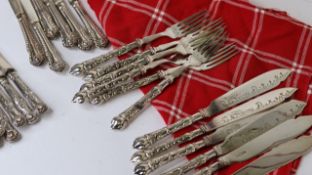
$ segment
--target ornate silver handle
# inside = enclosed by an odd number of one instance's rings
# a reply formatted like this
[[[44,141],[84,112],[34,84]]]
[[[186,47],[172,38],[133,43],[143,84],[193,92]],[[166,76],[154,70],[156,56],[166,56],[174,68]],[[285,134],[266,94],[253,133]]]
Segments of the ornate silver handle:
[[[105,47],[107,46],[109,42],[106,36],[102,30],[98,27],[85,10],[78,0],[69,0],[70,3],[77,13],[81,20],[84,24],[86,27],[92,38],[92,39],[97,47]]]
[[[23,114],[26,118],[28,123],[31,124],[36,123],[39,119],[38,114],[40,113],[34,114],[33,114],[30,108],[27,103],[14,88],[9,82],[6,78],[0,78],[0,83],[3,88],[8,95],[10,96],[13,101],[15,105]]]
[[[107,54],[103,55],[102,55],[75,65],[71,68],[71,74],[76,75],[74,76],[86,75],[87,72],[108,61],[116,57],[124,54],[136,48],[140,47],[140,45],[139,43],[135,41],[112,51]]]
[[[144,78],[137,81],[132,82],[124,84],[112,89],[106,89],[102,91],[101,90],[101,94],[90,98],[90,101],[94,104],[104,103],[117,96],[125,93],[139,88],[157,80],[163,77],[163,72],[159,72]]]
[[[9,119],[6,113],[0,108],[0,115],[1,127],[5,128],[4,129],[4,137],[7,141],[12,142],[17,141],[20,137],[20,133],[13,127],[9,121]]]
[[[206,107],[208,108],[203,109],[199,112],[194,114],[193,115],[186,118],[180,120],[173,124],[167,126],[163,128],[150,133],[144,135],[140,137],[136,138],[133,144],[133,147],[137,149],[141,149],[142,150],[147,149],[153,145],[153,144],[171,134],[186,127],[191,125],[197,121],[202,120],[202,119],[207,117],[211,115],[208,112],[210,107]]]
[[[163,175],[182,175],[197,167],[202,165],[208,161],[209,160],[217,156],[215,152],[212,150],[209,151],[203,154],[198,156],[195,158],[191,160],[187,163],[186,164],[181,166],[181,167],[176,168],[173,170],[169,172],[162,174]],[[217,165],[213,165],[214,168],[212,169],[216,171],[219,167],[219,163],[217,167]]]
[[[10,99],[3,94],[3,92],[0,92],[0,104],[3,108],[7,112],[10,119],[14,125],[18,127],[21,126],[25,125],[25,119],[22,113],[19,112],[16,108],[14,104],[11,99]]]
[[[211,175],[215,172],[219,170],[222,166],[220,163],[217,162],[209,166],[202,169],[196,173],[194,174],[197,175]]]
[[[95,69],[88,72],[86,76],[86,80],[90,81],[92,80],[97,81],[101,81],[101,77],[118,70],[126,68],[128,70],[126,67],[130,66],[140,60],[142,60],[142,62],[144,62],[143,59],[144,59],[153,52],[149,50],[145,51],[146,52],[136,54],[126,59],[119,61],[116,62],[111,65],[107,66],[105,65],[101,65]]]
[[[195,138],[202,135],[207,132],[202,128],[198,129],[197,129],[191,132],[189,132],[173,140],[166,143],[161,144],[151,148],[148,152],[150,157],[155,157],[167,151],[171,148],[176,145],[181,144],[194,139]]]
[[[3,111],[2,113],[0,113],[1,114],[0,119],[0,137],[2,137],[6,130],[6,126],[7,124],[6,119],[5,121],[3,117],[4,113]]]
[[[45,35],[43,30],[39,22],[32,23],[34,31],[38,37],[42,45],[49,64],[50,69],[54,71],[59,72],[63,71],[66,66],[66,64],[59,54],[56,49],[48,39]]]
[[[145,169],[144,171],[148,174],[161,166],[166,164],[171,161],[179,157],[181,157],[192,153],[206,146],[206,144],[204,140],[201,140],[195,143],[191,144],[190,144],[186,146],[168,153],[152,159],[145,162],[140,163],[136,166],[144,167]]]
[[[84,27],[80,25],[80,24],[73,15],[68,7],[63,0],[58,0],[55,3],[59,10],[65,18],[72,29],[73,30],[77,31],[80,37],[80,42],[78,43],[78,47],[82,50],[90,50],[94,45],[94,44],[90,36],[87,32]]]
[[[43,28],[45,32],[47,37],[51,39],[53,39],[57,37],[59,33],[59,28],[56,24],[48,10],[41,0],[31,0],[32,3],[40,20],[40,24],[41,23]]]
[[[24,36],[26,46],[29,56],[30,63],[35,66],[39,66],[40,65],[44,62],[45,58],[45,56],[42,51],[43,50],[38,39],[33,32],[31,28],[31,25],[24,11],[20,1],[14,0],[9,0],[10,4],[18,20]]]
[[[62,39],[62,43],[64,47],[73,47],[77,46],[79,40],[79,36],[76,30],[74,30],[72,31],[70,27],[63,17],[59,10],[57,8],[53,0],[44,0],[44,1],[46,4],[51,13],[51,14],[55,20],[55,21],[58,25],[60,29],[60,34]]]
[[[7,76],[14,84],[17,87],[21,93],[27,100],[33,109],[37,110],[40,114],[44,113],[48,108],[46,104],[39,98],[37,94],[30,89],[24,81],[20,78],[16,72],[10,72]]]
[[[156,97],[169,85],[173,82],[174,78],[174,77],[169,76],[166,78],[153,88],[144,96],[140,99],[133,105],[120,114],[112,120],[111,124],[111,128],[114,129],[123,129],[127,127],[130,123],[132,121],[138,116],[140,112],[141,112],[149,105],[152,100]]]

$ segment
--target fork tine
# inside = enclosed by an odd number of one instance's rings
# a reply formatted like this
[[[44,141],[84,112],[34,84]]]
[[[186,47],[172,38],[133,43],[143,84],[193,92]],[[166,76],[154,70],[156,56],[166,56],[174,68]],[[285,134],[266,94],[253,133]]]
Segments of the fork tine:
[[[177,23],[176,22],[177,26],[181,27],[179,26],[183,25],[182,26],[191,22],[195,19],[200,18],[198,17],[202,17],[207,14],[207,11],[206,10],[202,10],[198,12],[193,14],[193,15],[190,16],[184,19]]]
[[[218,51],[209,61],[201,66],[193,69],[197,70],[207,70],[217,66],[221,64],[230,59],[238,53],[238,51],[235,45],[233,44],[225,46]]]
[[[195,50],[197,50],[202,53],[213,53],[223,44],[226,37],[225,32],[223,29],[216,32],[217,33],[208,34],[203,41],[199,42],[194,42],[193,46]]]
[[[194,25],[190,27],[183,29],[182,32],[183,34],[187,34],[195,32],[199,31],[198,32],[205,30],[211,30],[215,28],[216,27],[222,26],[224,25],[222,21],[223,20],[217,19],[219,20],[212,21],[208,20],[210,21],[206,21],[204,22],[200,21]]]

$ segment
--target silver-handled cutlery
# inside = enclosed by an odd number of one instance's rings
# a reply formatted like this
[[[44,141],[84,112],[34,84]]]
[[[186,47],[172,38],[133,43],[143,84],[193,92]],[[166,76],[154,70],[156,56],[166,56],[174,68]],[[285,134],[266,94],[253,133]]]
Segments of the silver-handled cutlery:
[[[56,49],[53,45],[49,40],[45,34],[43,29],[39,21],[39,19],[32,5],[30,0],[23,0],[21,2],[28,16],[33,29],[35,34],[36,34],[39,39],[40,42],[43,47],[43,50],[46,56],[50,69],[58,72],[63,71],[66,66],[66,64]]]
[[[31,0],[31,2],[35,10],[41,24],[41,25],[45,32],[47,37],[50,39],[53,39],[57,37],[59,33],[59,28],[49,11],[42,0]]]
[[[114,57],[122,55],[132,50],[140,47],[144,44],[149,43],[158,38],[166,36],[167,37],[174,39],[182,37],[197,30],[201,27],[203,20],[207,20],[207,12],[205,11],[201,11],[197,13],[192,15],[181,21],[169,27],[164,31],[150,36],[147,36],[142,39],[138,39],[135,41],[117,49],[107,54],[98,56],[94,58],[75,65],[71,68],[71,73],[76,76],[84,75],[89,71],[95,68],[101,64],[106,62]]]
[[[210,175],[222,168],[231,165],[232,163],[244,161],[256,156],[285,142],[295,138],[302,134],[312,126],[312,116],[303,116],[296,119],[291,119],[277,126],[254,139],[248,142],[237,149],[223,156],[218,158],[218,161],[209,166],[202,169],[194,174],[199,175]]]
[[[275,170],[307,153],[311,150],[312,146],[312,138],[311,134],[306,136],[302,136],[297,139],[292,140],[282,144],[274,148],[270,151],[254,161],[248,164],[234,173],[233,175],[263,175],[269,173],[274,170]]]
[[[200,110],[200,112],[196,113],[189,117],[180,120],[175,123],[150,133],[144,135],[135,139],[133,147],[137,149],[146,149],[150,147],[155,143],[169,135],[186,127],[189,126],[198,121],[209,117],[226,110],[236,105],[259,95],[272,89],[277,86],[282,82],[290,75],[291,71],[287,69],[275,69],[264,73],[256,77],[233,89],[223,95],[212,101],[208,107],[204,109]]]
[[[103,31],[97,25],[92,19],[81,4],[79,0],[68,0],[80,18],[90,35],[96,47],[102,48],[107,46],[108,44],[109,43],[107,38]]]
[[[200,126],[199,128],[184,134],[171,141],[166,142],[162,144],[153,147],[147,151],[153,153],[152,157],[153,156],[157,156],[169,150],[174,146],[180,144],[190,141],[202,135],[213,131],[219,128],[240,120],[247,118],[260,112],[262,112],[280,104],[290,97],[297,90],[293,88],[282,88],[267,93],[238,106],[219,115],[214,118],[209,122]]]
[[[46,57],[44,53],[42,52],[43,48],[38,38],[33,31],[29,20],[26,14],[20,1],[21,0],[9,0],[11,6],[18,20],[24,36],[26,46],[29,56],[29,60],[32,65],[38,66],[42,65],[45,61]]]
[[[190,45],[188,49],[181,48],[182,52],[188,52],[187,50],[191,50],[193,51],[188,53],[191,54],[187,59],[186,63],[180,66],[169,69],[172,70],[171,74],[165,76],[164,80],[163,80],[157,85],[153,88],[144,96],[140,99],[138,101],[116,117],[114,117],[111,123],[111,129],[123,129],[127,127],[130,123],[132,121],[146,108],[155,97],[162,93],[165,88],[173,82],[175,78],[181,76],[184,71],[189,68],[199,66],[204,63],[211,61],[211,66],[206,70],[208,70],[217,66],[230,58],[226,58],[224,61],[218,62],[214,62],[214,59],[210,60],[214,53],[223,45],[222,38],[216,43],[211,44],[198,45],[205,48],[197,48]],[[234,46],[232,49],[236,49]],[[214,58],[217,59],[219,58]]]
[[[63,16],[64,17],[71,28],[71,30],[75,30],[79,36],[79,38],[78,47],[82,50],[89,50],[93,48],[94,44],[90,35],[87,31],[84,26],[82,26],[74,16],[73,14],[67,5],[64,0],[55,0],[54,2]]]
[[[270,120],[276,119],[278,123],[284,121],[276,118],[281,117],[283,119],[288,119],[288,117],[292,117],[300,114],[305,107],[306,103],[301,101],[295,100],[291,100],[288,102],[286,102],[274,108],[259,114],[254,115],[241,120],[237,121],[225,126],[218,129],[213,133],[206,136],[202,139],[194,143],[189,144],[185,146],[162,155],[154,158],[155,153],[149,150],[142,150],[137,152],[133,155],[131,160],[136,163],[148,164],[144,167],[152,166],[152,171],[159,167],[179,157],[188,155],[208,146],[217,144],[217,143],[221,142],[229,135],[260,118],[265,118],[266,114],[271,116]],[[276,112],[283,115],[279,115],[273,116]],[[275,123],[273,121],[269,123]]]
[[[250,118],[252,121],[236,130],[234,130],[225,137],[223,142],[215,146],[208,152],[204,154],[210,155],[212,156],[207,156],[205,160],[197,161],[197,165],[193,164],[193,169],[201,165],[209,160],[215,157],[224,155],[238,148],[246,143],[251,140],[259,136],[267,131],[284,122],[295,117],[295,116],[300,114],[305,106],[305,102],[289,102],[291,103],[286,103],[279,106],[263,113],[253,116]],[[171,156],[176,157],[177,155],[175,151],[174,151],[162,156],[157,157],[146,162],[141,163],[136,166],[135,172],[145,172],[145,174],[148,174],[162,165],[166,164],[171,158]],[[202,145],[202,141],[198,141],[192,145]],[[184,173],[190,171],[192,166],[188,165],[188,169],[183,172]],[[235,125],[235,123],[232,124]]]

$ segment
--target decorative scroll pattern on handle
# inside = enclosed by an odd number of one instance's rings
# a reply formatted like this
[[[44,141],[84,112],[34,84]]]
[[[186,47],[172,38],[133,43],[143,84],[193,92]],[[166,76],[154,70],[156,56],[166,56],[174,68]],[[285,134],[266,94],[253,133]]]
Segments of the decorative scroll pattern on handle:
[[[59,28],[56,24],[53,18],[49,12],[49,11],[46,7],[41,0],[31,0],[32,3],[34,8],[35,9],[37,14],[39,18],[43,28],[45,32],[47,37],[51,39],[53,39],[57,37],[59,33]]]
[[[4,94],[0,93],[0,104],[3,108],[4,109],[8,112],[8,116],[10,120],[14,125],[18,127],[21,126],[25,125],[25,119],[22,113],[17,110],[14,104],[8,97],[4,96]]]
[[[75,65],[71,68],[71,73],[74,75],[86,75],[87,72],[108,61],[116,57],[124,54],[136,48],[140,47],[140,43],[139,45],[136,41],[121,47],[115,50],[108,53],[109,54],[102,55]]]
[[[121,69],[124,70],[130,70],[132,69],[128,68],[127,67],[132,65],[138,61],[140,62],[137,64],[145,63],[141,61],[139,61],[145,59],[148,55],[152,54],[152,51],[148,50],[144,52],[143,53],[139,53],[128,58],[124,60],[118,61],[114,63],[111,65],[105,66],[107,65],[102,65],[93,70],[90,70],[87,75],[86,77],[90,76],[90,78],[94,80],[96,82],[104,82],[103,77],[104,76],[108,74],[116,71]]]
[[[79,36],[76,30],[71,30],[70,26],[68,24],[65,20],[60,12],[57,8],[53,0],[44,0],[47,6],[59,27],[60,27],[60,34],[62,39],[62,43],[64,47],[73,47],[77,45],[79,40]]]
[[[163,72],[159,72],[144,78],[137,81],[132,82],[125,84],[123,84],[113,89],[108,89],[104,88],[101,90],[101,94],[97,94],[97,96],[91,98],[90,100],[92,101],[95,100],[100,102],[98,103],[104,103],[117,96],[131,91],[139,88],[157,80],[163,77]]]
[[[45,60],[45,56],[42,51],[43,49],[41,45],[40,46],[40,41],[36,37],[31,28],[31,26],[27,19],[26,15],[22,14],[18,19],[20,23],[21,28],[23,33],[26,45],[27,50],[29,54],[30,63],[35,66],[39,66],[43,64]]]
[[[40,113],[35,114],[35,112],[33,115],[32,111],[25,100],[20,96],[19,92],[17,92],[14,88],[9,82],[6,78],[0,78],[0,83],[3,88],[5,91],[11,98],[15,105],[23,114],[26,118],[29,124],[31,124],[36,123],[39,119],[38,114]]]
[[[132,106],[125,111],[121,113],[118,117],[116,117],[113,119],[111,127],[114,129],[122,129],[127,127],[129,123],[135,119],[138,115],[141,112],[149,105],[152,100],[156,97],[169,85],[173,82],[174,78],[174,77],[169,76],[162,81],[156,86],[152,89],[143,97]]]
[[[18,76],[16,72],[10,72],[7,76],[14,84],[19,90],[22,94],[27,100],[33,109],[37,110],[40,114],[44,113],[48,108],[46,104],[39,98],[37,94],[30,89],[22,79]]]
[[[88,33],[85,29],[77,20],[73,15],[72,13],[64,1],[60,0],[59,0],[54,4],[56,4],[59,10],[62,14],[67,20],[68,23],[72,30],[75,30],[79,34],[80,40],[78,44],[78,47],[82,50],[90,50],[94,45],[94,44],[91,38]]]
[[[66,66],[66,64],[59,54],[55,48],[45,35],[41,26],[39,22],[37,22],[33,24],[33,28],[39,39],[42,45],[46,56],[49,63],[49,67],[54,71],[59,72],[63,71]]]
[[[20,133],[11,125],[10,120],[6,113],[0,108],[0,121],[2,121],[1,123],[1,127],[5,128],[4,129],[4,133],[3,133],[5,140],[10,141],[8,142],[13,142],[18,140],[20,137]]]
[[[80,3],[78,0],[70,0],[70,3],[75,10],[78,15],[86,27],[88,31],[91,36],[94,43],[97,47],[105,47],[107,46],[109,42],[106,36],[103,31],[99,28],[87,13],[84,8]]]
[[[204,112],[205,111],[210,111],[206,109],[207,110],[202,110],[203,112],[199,112],[194,114],[191,116],[184,119],[180,120],[173,124],[163,128],[155,131],[151,133],[146,134],[141,137],[136,138],[134,142],[133,147],[137,149],[143,149],[141,150],[147,149],[153,145],[153,144],[171,134],[185,127],[190,125],[195,122],[200,120],[205,117],[209,115],[209,114]]]

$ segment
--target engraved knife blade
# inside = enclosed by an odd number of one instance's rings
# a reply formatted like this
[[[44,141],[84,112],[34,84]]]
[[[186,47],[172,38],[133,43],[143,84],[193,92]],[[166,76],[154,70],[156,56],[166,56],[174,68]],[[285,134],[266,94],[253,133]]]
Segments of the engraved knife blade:
[[[274,148],[269,152],[265,154],[256,160],[252,162],[235,172],[234,175],[263,175],[268,173],[296,159],[310,151],[312,147],[312,136],[310,135],[308,136],[302,136],[297,139],[295,139],[280,145]]]
[[[221,112],[230,108],[236,105],[259,95],[272,89],[276,87],[290,75],[291,71],[288,69],[275,69],[262,74],[256,77],[233,89],[223,95],[212,101],[208,107],[204,109],[200,112],[196,113],[189,117],[176,122],[163,128],[147,134],[137,138],[133,143],[133,147],[137,149],[146,149],[158,141],[173,133],[193,124],[194,123],[202,119],[212,116],[217,113]]]
[[[226,155],[219,158],[217,162],[210,166],[203,169],[196,173],[196,175],[202,175],[206,174],[210,175],[219,169],[230,165],[233,163],[245,161],[279,145],[292,139],[297,137],[302,134],[312,126],[312,116],[307,116],[303,117],[299,117],[296,119],[291,119],[277,126],[254,139],[250,141],[242,146]]]

